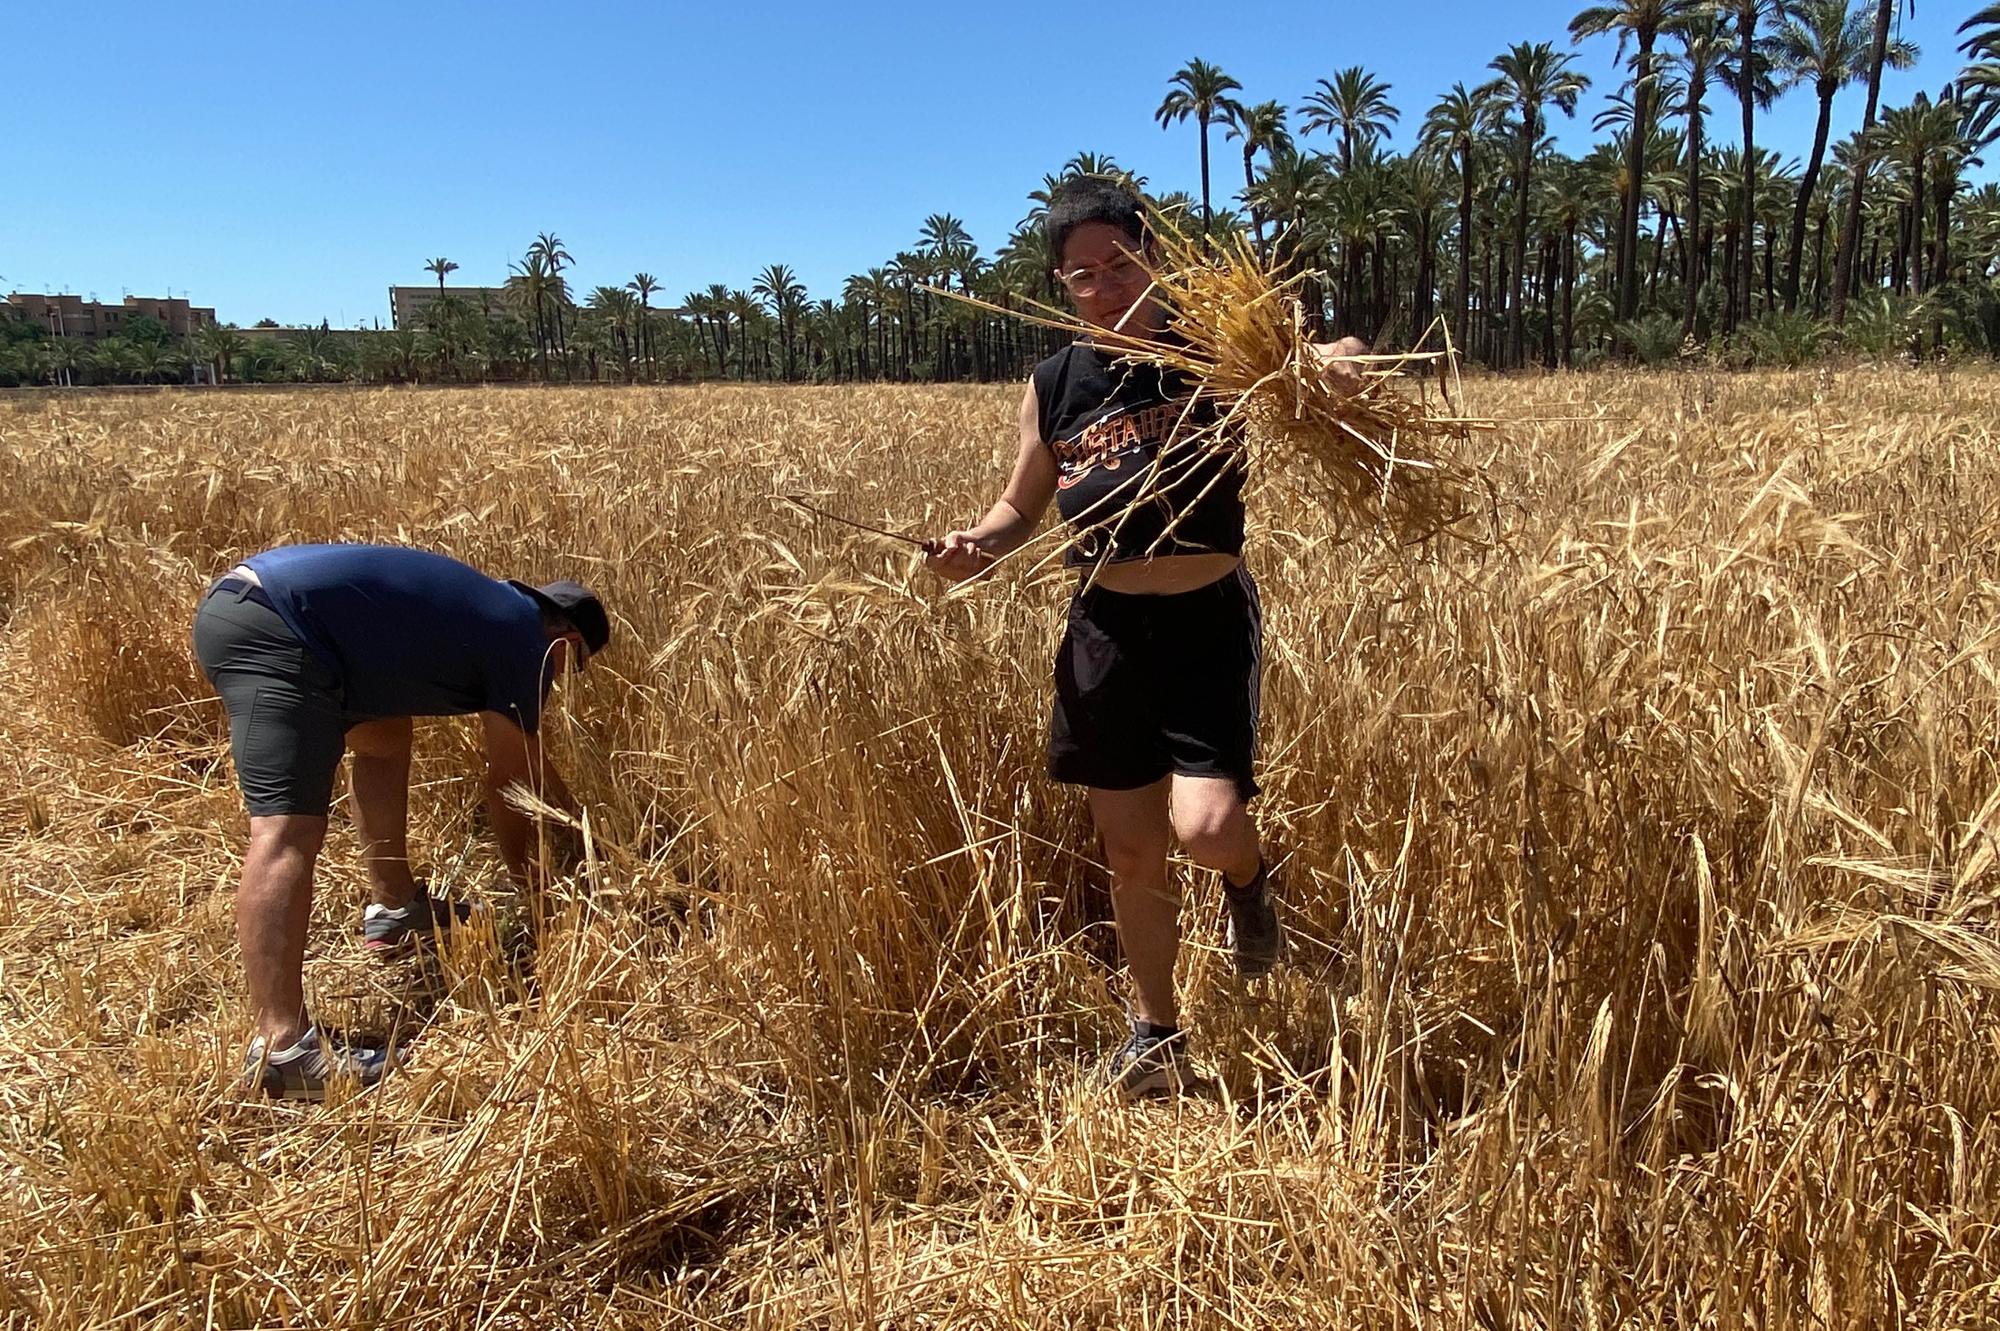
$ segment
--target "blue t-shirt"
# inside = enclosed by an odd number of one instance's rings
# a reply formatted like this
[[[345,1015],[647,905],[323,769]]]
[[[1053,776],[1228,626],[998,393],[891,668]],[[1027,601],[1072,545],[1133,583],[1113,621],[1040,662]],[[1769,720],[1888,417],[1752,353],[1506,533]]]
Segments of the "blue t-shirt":
[[[535,732],[550,675],[545,666],[548,644],[538,602],[526,592],[443,555],[416,549],[358,544],[282,546],[244,561],[258,576],[275,610],[306,646],[338,672],[344,688],[343,710],[352,717],[449,715],[491,710],[508,716],[528,732]]]

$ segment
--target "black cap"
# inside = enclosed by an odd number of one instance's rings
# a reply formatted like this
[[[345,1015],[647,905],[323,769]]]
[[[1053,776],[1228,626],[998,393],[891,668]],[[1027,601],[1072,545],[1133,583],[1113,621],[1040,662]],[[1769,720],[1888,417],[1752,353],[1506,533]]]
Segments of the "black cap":
[[[603,650],[610,638],[610,627],[607,613],[597,595],[581,584],[570,580],[559,580],[537,587],[518,580],[509,579],[509,584],[528,594],[544,606],[568,620],[582,635],[590,653],[594,655]]]

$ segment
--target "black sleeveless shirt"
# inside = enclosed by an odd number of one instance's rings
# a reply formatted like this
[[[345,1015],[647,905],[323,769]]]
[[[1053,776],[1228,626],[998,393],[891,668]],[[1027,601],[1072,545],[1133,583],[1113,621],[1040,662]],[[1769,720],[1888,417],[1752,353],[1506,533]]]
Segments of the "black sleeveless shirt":
[[[1038,364],[1033,373],[1041,438],[1058,465],[1057,507],[1077,533],[1064,559],[1069,566],[1201,553],[1241,554],[1244,540],[1243,469],[1240,452],[1209,435],[1189,444],[1189,437],[1215,423],[1213,405],[1203,399],[1189,406],[1194,387],[1185,377],[1148,364],[1118,364],[1116,356],[1080,340]]]

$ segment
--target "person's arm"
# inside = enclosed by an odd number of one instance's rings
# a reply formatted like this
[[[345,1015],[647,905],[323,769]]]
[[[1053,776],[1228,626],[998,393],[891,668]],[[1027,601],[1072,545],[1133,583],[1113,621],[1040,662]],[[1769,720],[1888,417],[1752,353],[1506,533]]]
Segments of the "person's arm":
[[[504,792],[519,784],[544,802],[569,814],[578,808],[558,769],[544,755],[539,736],[525,731],[511,719],[496,712],[482,712],[486,755],[485,794],[487,811],[504,864],[517,885],[527,887],[532,863],[529,852],[536,820],[513,805]],[[570,839],[566,829],[558,844]]]
[[[998,558],[1020,547],[1033,533],[1056,490],[1057,470],[1053,455],[1040,437],[1038,397],[1032,381],[1025,391],[1020,412],[1020,444],[1013,472],[1000,498],[977,524],[967,529],[951,531],[931,542],[925,566],[933,572],[959,581],[977,575]]]

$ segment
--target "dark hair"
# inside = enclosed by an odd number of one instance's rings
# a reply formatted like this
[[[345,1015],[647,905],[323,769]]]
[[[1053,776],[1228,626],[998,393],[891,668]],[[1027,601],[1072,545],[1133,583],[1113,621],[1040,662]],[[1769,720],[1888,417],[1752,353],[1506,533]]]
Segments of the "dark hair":
[[[1051,252],[1057,263],[1061,263],[1067,238],[1080,226],[1091,223],[1104,223],[1120,229],[1137,244],[1143,245],[1148,237],[1143,201],[1135,189],[1122,182],[1105,176],[1077,175],[1065,180],[1053,192],[1045,215],[1044,226]]]

